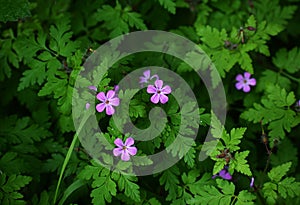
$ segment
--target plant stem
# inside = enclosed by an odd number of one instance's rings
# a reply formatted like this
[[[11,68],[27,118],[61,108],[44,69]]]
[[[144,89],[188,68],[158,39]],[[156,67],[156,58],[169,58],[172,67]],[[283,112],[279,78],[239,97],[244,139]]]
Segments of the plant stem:
[[[58,195],[59,188],[62,181],[63,175],[65,171],[67,165],[70,159],[71,155],[73,151],[78,138],[78,135],[89,117],[91,116],[91,114],[90,112],[86,112],[81,123],[78,128],[77,131],[74,136],[70,146],[67,153],[64,161],[62,167],[58,181],[56,188],[54,197],[53,204],[55,204],[57,199]]]
[[[289,74],[284,72],[285,71],[281,71],[280,73],[285,76],[294,81],[300,83],[300,79],[294,77]]]

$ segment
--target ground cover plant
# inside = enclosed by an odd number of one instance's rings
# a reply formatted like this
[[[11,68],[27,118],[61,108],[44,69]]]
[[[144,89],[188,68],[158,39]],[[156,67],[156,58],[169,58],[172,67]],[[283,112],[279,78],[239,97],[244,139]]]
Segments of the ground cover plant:
[[[0,126],[0,204],[28,204],[37,205],[60,204],[209,204],[213,205],[224,204],[300,204],[300,171],[298,156],[300,141],[300,26],[300,5],[298,0],[151,0],[147,1],[137,0],[84,0],[0,0],[0,88],[1,97]],[[145,43],[150,48],[159,47],[161,52],[137,52],[131,55],[122,55],[142,45],[139,38],[130,39],[131,33],[136,31],[146,38],[154,29],[169,37],[170,44],[166,44],[159,38],[151,38],[156,46]],[[195,50],[186,53],[187,45],[179,46],[181,39],[187,39]],[[211,90],[219,89],[225,93],[211,96]],[[226,116],[220,117],[218,109],[226,110]],[[183,54],[184,59],[174,56],[171,52]],[[208,72],[207,77],[199,76],[197,72]],[[155,153],[166,153],[163,157],[155,158]],[[108,55],[111,48],[118,51]],[[98,49],[111,42],[104,50]]]

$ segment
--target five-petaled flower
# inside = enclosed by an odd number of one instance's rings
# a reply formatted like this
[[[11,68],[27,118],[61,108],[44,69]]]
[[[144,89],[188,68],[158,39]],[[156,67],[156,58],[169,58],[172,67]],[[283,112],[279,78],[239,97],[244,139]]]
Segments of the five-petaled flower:
[[[130,160],[130,156],[132,156],[136,155],[137,151],[137,148],[132,146],[134,143],[134,139],[130,137],[126,139],[125,143],[119,138],[117,138],[114,142],[114,143],[117,147],[118,148],[114,148],[113,151],[114,156],[118,156],[121,155],[121,160],[125,161],[129,161]]]
[[[109,90],[105,96],[105,93],[103,92],[101,92],[97,94],[97,99],[101,101],[101,103],[97,104],[96,109],[99,112],[103,112],[105,108],[106,110],[106,114],[109,115],[113,115],[115,111],[116,110],[112,107],[114,106],[118,106],[119,104],[119,98],[117,97],[115,97],[115,91],[113,90]]]
[[[235,87],[239,90],[243,89],[243,92],[249,92],[251,88],[249,87],[251,86],[255,86],[256,84],[256,80],[255,78],[251,78],[250,79],[251,75],[249,72],[245,72],[244,75],[244,77],[242,74],[238,74],[236,77],[236,81],[238,81],[235,85]]]
[[[163,104],[165,104],[168,100],[168,96],[165,95],[171,93],[171,89],[170,86],[167,85],[163,87],[163,81],[161,80],[156,80],[154,84],[155,84],[155,86],[151,85],[148,85],[147,89],[147,93],[151,94],[155,94],[151,97],[151,102],[155,103],[156,105],[159,101]]]
[[[151,76],[150,70],[147,70],[143,72],[143,76],[139,77],[140,79],[139,83],[140,83],[143,88],[143,84],[146,83],[150,83],[148,82],[154,78],[156,78],[157,81],[159,79],[158,75],[154,74],[156,75]]]
[[[228,168],[230,167],[226,166],[219,172],[219,173],[212,176],[213,179],[217,177],[218,176],[219,176],[224,179],[229,180],[233,179],[232,178],[231,174],[228,172]]]

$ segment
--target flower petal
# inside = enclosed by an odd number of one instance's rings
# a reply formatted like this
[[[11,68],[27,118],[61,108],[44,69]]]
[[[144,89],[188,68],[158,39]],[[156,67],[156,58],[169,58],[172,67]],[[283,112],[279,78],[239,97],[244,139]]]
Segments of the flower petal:
[[[97,87],[92,85],[87,87],[91,90],[97,91]]]
[[[139,83],[147,83],[149,81],[144,77],[139,77],[140,79]]]
[[[109,100],[109,104],[115,106],[119,106],[119,102],[120,102],[119,98],[113,98]]]
[[[247,79],[248,79],[252,76],[251,75],[249,72],[245,72],[244,74],[244,78]]]
[[[243,91],[247,93],[248,92],[249,92],[251,88],[250,87],[249,85],[244,85],[243,90]]]
[[[96,105],[96,110],[99,112],[104,112],[102,111],[106,108],[106,104],[105,103],[101,103]]]
[[[219,172],[219,176],[223,178],[223,179],[230,180],[232,179],[232,177],[228,171],[224,169],[223,169]]]
[[[254,86],[256,85],[256,79],[252,78],[248,80],[248,84]]]
[[[106,114],[109,115],[113,115],[115,111],[115,109],[111,106],[113,105],[108,104],[106,107]]]
[[[124,144],[127,148],[128,147],[134,144],[134,139],[132,137],[128,137],[130,138],[127,138]]]
[[[168,96],[167,96],[163,94],[161,94],[160,97],[160,101],[163,105],[164,104],[167,102],[168,102]]]
[[[157,89],[152,85],[148,85],[147,89],[147,93],[152,94],[152,93],[156,93],[157,91]]]
[[[135,147],[128,147],[127,150],[129,154],[133,156],[136,155],[137,151],[137,148]]]
[[[120,138],[116,138],[118,139],[115,139],[114,144],[120,148],[123,148],[124,145],[122,140]]]
[[[124,161],[129,161],[130,160],[130,156],[127,150],[123,150],[123,151],[121,155],[121,159]]]
[[[150,70],[147,70],[143,72],[143,74],[147,80],[150,78]]]
[[[230,180],[232,179],[232,177],[228,171],[226,174],[222,176],[223,179]]]
[[[243,82],[239,82],[235,84],[236,89],[240,90],[244,87],[244,83]]]
[[[159,80],[159,77],[156,73],[155,75],[151,76],[150,80],[153,80],[151,79],[156,78],[156,80]]]
[[[240,74],[239,73],[236,77],[236,80],[239,81],[243,81],[244,79],[244,77]]]
[[[117,85],[114,86],[114,90],[116,93],[119,89],[119,86]]]
[[[85,109],[89,109],[90,107],[90,103],[86,103],[85,107],[87,108]]]
[[[171,92],[172,91],[170,86],[167,85],[163,87],[161,91],[163,94],[170,94]]]
[[[114,97],[115,93],[115,91],[113,90],[109,90],[106,95],[107,99],[109,100]]]
[[[150,98],[151,102],[157,104],[159,101],[160,97],[156,92],[151,98],[151,100]]]
[[[252,187],[254,186],[254,177],[251,178],[250,187]]]
[[[97,99],[103,102],[107,101],[106,100],[106,97],[104,92],[99,92],[101,93],[98,93],[96,97],[97,97]]]
[[[161,89],[163,85],[163,81],[161,80],[156,80],[155,83],[154,83],[157,89]]]
[[[122,154],[123,149],[121,148],[114,148],[113,151],[114,156],[118,156]]]

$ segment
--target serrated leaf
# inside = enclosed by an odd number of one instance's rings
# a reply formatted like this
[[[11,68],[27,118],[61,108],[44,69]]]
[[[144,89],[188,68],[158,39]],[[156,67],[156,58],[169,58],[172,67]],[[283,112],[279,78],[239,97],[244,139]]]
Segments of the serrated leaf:
[[[271,169],[271,170],[268,174],[268,176],[271,180],[275,182],[279,182],[282,178],[289,170],[291,166],[291,164],[293,163],[290,162],[286,163]]]
[[[248,151],[239,152],[241,153],[237,152],[236,152],[234,156],[234,161],[233,159],[235,166],[235,170],[248,176],[252,176],[252,175],[248,162],[247,164],[247,160],[245,158],[248,156],[250,152],[247,150]]]
[[[160,4],[161,5],[171,13],[174,14],[176,13],[176,3],[171,0],[158,0]]]

